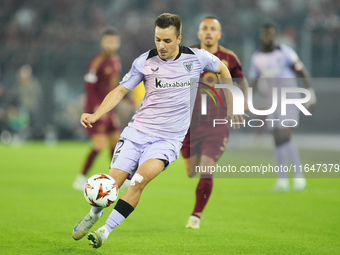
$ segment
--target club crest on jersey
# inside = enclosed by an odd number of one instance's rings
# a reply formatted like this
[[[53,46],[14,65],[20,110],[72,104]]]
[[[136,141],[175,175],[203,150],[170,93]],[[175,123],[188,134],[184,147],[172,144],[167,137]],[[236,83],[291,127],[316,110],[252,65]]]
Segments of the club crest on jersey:
[[[193,62],[192,61],[190,62],[184,62],[183,64],[185,69],[190,73],[192,71],[193,67]]]
[[[125,81],[129,79],[129,73],[128,73],[123,77],[123,81]]]

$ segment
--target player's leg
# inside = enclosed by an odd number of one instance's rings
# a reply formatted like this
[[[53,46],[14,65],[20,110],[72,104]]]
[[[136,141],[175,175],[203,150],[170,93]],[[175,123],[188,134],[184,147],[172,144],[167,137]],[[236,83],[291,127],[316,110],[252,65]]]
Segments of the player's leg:
[[[107,220],[105,225],[100,228],[96,231],[89,232],[88,238],[91,242],[89,243],[95,248],[100,247],[104,241],[108,238],[109,234],[129,216],[133,211],[136,207],[139,201],[141,195],[146,185],[155,177],[162,172],[167,163],[163,160],[159,159],[149,159],[142,163],[136,172],[133,177],[127,191],[118,201],[115,207]]]
[[[292,140],[292,134],[295,128],[292,127],[288,128],[275,129],[273,132],[276,146],[276,161],[277,165],[286,165],[286,161],[288,158],[292,165],[298,167],[301,163],[300,157],[298,149]],[[300,191],[304,189],[306,185],[306,180],[305,180],[302,172],[295,172],[294,175],[294,191]],[[276,187],[278,187],[279,191],[288,191],[289,187],[288,183],[287,174],[285,173],[279,172],[278,181]]]
[[[167,163],[163,160],[159,159],[149,159],[143,163],[138,169],[134,175],[134,178],[132,178],[131,182],[127,191],[121,198],[123,200],[130,204],[134,209],[137,205],[139,201],[142,192],[147,184],[159,174],[163,171]]]
[[[139,141],[150,141],[143,144],[137,144],[132,142],[133,146],[131,150],[127,150],[129,147],[129,139],[125,142],[127,145],[122,153],[113,164],[114,165],[125,164],[121,166],[123,167],[126,165],[126,161],[120,162],[123,159],[130,157],[134,158],[133,162],[137,162],[139,166],[132,179],[127,191],[117,203],[114,209],[110,215],[104,226],[93,232],[89,233],[88,238],[95,249],[96,248],[100,247],[111,231],[116,227],[124,220],[125,220],[138,204],[141,194],[148,183],[171,164],[170,163],[178,158],[181,143],[174,140],[157,140],[153,137],[132,129],[127,129],[130,135]],[[137,156],[131,156],[134,152],[138,152]],[[116,145],[124,148],[125,145],[121,145]],[[115,155],[118,153],[116,148]]]
[[[137,167],[140,156],[140,151],[137,145],[129,140],[121,138],[117,144],[112,160],[110,167],[109,175],[114,178],[118,186],[120,187],[127,177],[127,176],[135,171]],[[78,222],[73,231],[72,235],[75,240],[78,240],[85,236],[89,230],[102,215],[104,210],[92,207],[88,215]]]
[[[80,220],[74,228],[72,234],[72,238],[73,236],[74,240],[79,240],[85,236],[91,228],[99,219],[103,214],[103,208],[99,208],[92,206],[92,207],[89,213],[81,220]],[[120,187],[127,177],[129,173],[126,172],[118,169],[111,168],[109,172],[109,175],[114,178],[118,186],[119,187]]]
[[[195,171],[195,166],[199,164],[200,156],[200,145],[198,140],[196,136],[192,136],[190,135],[191,131],[192,128],[190,128],[187,133],[183,142],[182,141],[181,154],[184,160],[185,169],[188,177],[192,177],[196,174]],[[193,133],[194,135],[198,132],[194,129],[193,128]]]
[[[109,133],[108,136],[109,143],[111,151],[110,153],[110,157],[111,159],[114,153],[115,147],[119,141],[120,133],[118,130],[114,129],[115,131]],[[130,180],[132,177],[132,175],[130,175],[129,174],[128,179],[126,179],[120,187],[121,190],[127,189],[130,182]]]
[[[188,131],[188,133],[185,138],[182,144],[181,151],[182,156],[184,160],[185,169],[188,177],[192,177],[196,174],[195,171],[195,166],[199,164],[200,156],[200,145],[198,144],[194,141],[190,141],[190,131]]]
[[[200,166],[201,158],[201,140],[198,134],[202,133],[196,128],[190,128],[188,131],[183,143],[181,150],[181,153],[184,159],[184,163],[186,172],[188,177],[192,177],[196,175],[196,166]],[[200,216],[192,214],[190,215],[185,228],[199,228]],[[196,188],[196,204],[198,203],[201,204],[199,200],[200,196]],[[201,187],[202,189],[201,185],[197,185]],[[195,213],[195,208],[194,211]],[[198,194],[198,198],[197,195]]]
[[[202,174],[201,175],[196,190],[196,201],[194,209],[192,215],[200,218],[205,207],[209,199],[210,195],[212,191],[213,181],[213,174],[209,172]],[[201,155],[200,160],[200,166],[206,167],[207,170],[209,166],[215,166],[216,162],[213,158],[210,157],[205,155]]]
[[[284,138],[285,137],[289,137],[289,140],[285,143],[286,152],[290,161],[290,163],[298,169],[301,164],[301,161],[298,149],[294,143],[292,139],[292,134],[296,127],[299,120],[299,109],[298,109],[292,105],[288,105],[287,108],[287,114],[286,118],[292,120],[285,123],[287,124],[294,127],[289,128],[289,130],[282,130]],[[295,191],[302,191],[306,186],[306,181],[304,177],[302,172],[296,171],[298,172],[293,172],[293,186]]]
[[[117,114],[110,112],[105,122],[106,133],[108,134],[108,138],[110,149],[110,159],[112,158],[116,144],[117,144],[120,137],[120,121]]]
[[[208,173],[201,174],[196,189],[195,196],[196,198],[194,208],[192,213],[189,217],[188,221],[185,228],[189,228],[198,229],[203,211],[207,204],[211,194],[213,185],[213,177],[212,173],[206,172]],[[205,155],[201,155],[200,158],[199,165],[204,168],[207,169],[208,166],[214,166],[216,162],[210,157]]]
[[[184,163],[187,176],[191,178],[192,177],[194,177],[197,173],[195,169],[195,166],[200,164],[200,155],[198,154],[194,155],[192,155],[192,156],[188,158],[184,158]]]
[[[275,162],[276,166],[280,167],[286,165],[287,157],[288,157],[287,153],[286,144],[290,139],[291,132],[292,132],[291,128],[273,128],[272,133],[274,138],[275,146]],[[278,177],[276,182],[273,188],[274,191],[281,192],[285,192],[289,191],[289,186],[288,177],[287,173],[283,171],[279,171],[277,175]]]
[[[209,167],[214,166],[218,160],[225,150],[227,145],[227,141],[229,136],[229,129],[225,127],[221,127],[213,134],[209,132],[201,138],[200,159],[198,165],[205,169],[209,169]],[[203,212],[209,200],[212,191],[213,185],[213,174],[210,172],[202,172],[200,178],[198,182],[195,194],[196,196],[195,206],[186,226],[186,228],[199,228],[200,220]],[[209,130],[209,128],[204,128],[204,130]],[[200,130],[197,131],[201,132]]]
[[[300,160],[300,156],[297,148],[292,140],[292,136],[293,130],[297,127],[299,120],[299,109],[292,105],[287,105],[287,111],[285,116],[281,115],[278,110],[274,114],[270,119],[279,119],[275,123],[271,129],[274,137],[275,143],[275,158],[277,166],[285,166],[288,159],[289,159],[291,164],[297,166],[301,164]],[[276,183],[274,187],[274,191],[282,191],[286,192],[289,190],[289,186],[287,173],[282,171],[278,173],[278,178]],[[294,174],[294,189],[297,191],[304,189],[306,185],[306,181],[303,177],[302,173],[298,173]],[[292,94],[291,97],[299,96]],[[283,120],[285,124],[283,127]]]
[[[195,166],[200,164],[201,156],[198,154],[194,155],[190,156],[192,157],[185,158],[184,157],[184,162],[186,171],[188,177],[192,177],[196,174],[195,170]],[[194,213],[190,215],[188,221],[186,225],[186,228],[199,228],[200,218],[200,216],[196,216]],[[196,202],[194,211],[195,213],[195,209],[197,209],[196,205],[199,204],[201,205],[200,198],[201,196],[200,191],[198,191],[199,188],[202,192],[202,188],[204,189],[201,184],[199,183],[196,190]],[[181,150],[183,158],[184,156],[185,157],[186,153]]]
[[[118,131],[110,132],[108,134],[108,139],[110,147],[110,158],[112,158],[116,144],[117,144],[120,136],[120,132],[117,130]]]
[[[98,133],[91,135],[91,143],[92,149],[90,154],[93,152],[97,153],[96,155],[102,150],[103,150],[107,143],[108,139],[106,134],[104,133]],[[87,159],[82,172],[83,175],[86,175],[88,172],[93,163],[96,156],[92,157],[94,158],[89,158]]]
[[[86,160],[83,166],[82,172],[77,177],[73,184],[74,189],[79,190],[83,190],[84,186],[85,183],[87,179],[86,176],[99,152],[104,148],[107,142],[107,135],[104,133],[95,133],[91,135],[91,150],[89,154],[87,155]]]

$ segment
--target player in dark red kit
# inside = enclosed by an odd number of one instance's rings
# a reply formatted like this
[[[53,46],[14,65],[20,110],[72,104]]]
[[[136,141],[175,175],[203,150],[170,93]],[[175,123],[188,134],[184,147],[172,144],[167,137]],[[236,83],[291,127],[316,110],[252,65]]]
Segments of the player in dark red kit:
[[[116,53],[120,46],[120,37],[116,29],[109,27],[103,31],[101,43],[102,52],[91,59],[84,77],[85,83],[85,92],[86,96],[85,107],[85,112],[94,113],[108,93],[118,85],[120,77],[121,65],[120,60]],[[102,118],[94,124],[92,129],[87,129],[87,132],[91,139],[92,146],[91,151],[88,155],[82,170],[81,174],[79,174],[73,184],[74,189],[78,190],[82,190],[87,179],[86,175],[99,152],[109,143],[111,150],[110,159],[112,156],[115,145],[118,141],[120,134],[120,129],[119,120],[116,114],[113,111],[108,113]]]
[[[224,151],[226,147],[229,135],[229,125],[222,125],[212,128],[213,119],[226,119],[227,110],[225,106],[217,108],[212,100],[207,100],[207,115],[201,115],[201,93],[206,93],[199,90],[196,99],[192,117],[191,124],[182,146],[181,153],[184,158],[187,175],[191,177],[196,173],[194,168],[196,165],[204,167],[214,166]],[[240,62],[235,53],[219,45],[218,42],[221,37],[221,26],[218,20],[214,17],[206,17],[201,21],[197,35],[201,43],[200,45],[193,46],[193,48],[200,48],[204,49],[218,57],[228,68],[234,81],[236,82],[243,92],[247,101],[247,92],[248,84],[243,74]],[[196,201],[194,209],[185,228],[199,228],[200,220],[203,210],[207,203],[211,193],[213,184],[212,174],[204,172],[201,176],[196,189]],[[199,76],[203,83],[212,87],[217,83],[217,75],[206,71]],[[219,93],[222,102],[226,101],[223,93]],[[245,112],[249,108],[245,100]]]

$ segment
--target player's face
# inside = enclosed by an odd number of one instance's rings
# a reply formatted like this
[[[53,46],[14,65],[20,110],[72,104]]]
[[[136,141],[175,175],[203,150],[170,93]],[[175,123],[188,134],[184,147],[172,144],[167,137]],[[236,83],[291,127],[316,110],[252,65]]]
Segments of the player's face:
[[[176,28],[172,26],[169,27],[164,29],[161,28],[156,26],[155,31],[155,42],[159,57],[163,59],[173,59],[177,56],[178,52],[178,45],[180,44],[182,36],[177,37],[176,32]]]
[[[203,19],[199,26],[199,31],[198,29],[197,35],[199,39],[205,46],[210,47],[216,45],[221,37],[222,33],[221,32],[221,27],[219,21],[215,19]]]
[[[274,28],[263,28],[261,32],[260,38],[263,45],[266,46],[270,46],[274,45],[276,36],[276,32]]]
[[[102,39],[101,44],[103,51],[108,55],[113,55],[120,47],[120,37],[117,35],[104,35]]]

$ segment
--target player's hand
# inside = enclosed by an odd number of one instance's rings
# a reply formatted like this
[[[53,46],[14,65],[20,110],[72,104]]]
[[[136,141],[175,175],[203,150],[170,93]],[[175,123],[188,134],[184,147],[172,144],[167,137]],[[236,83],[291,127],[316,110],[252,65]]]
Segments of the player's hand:
[[[314,112],[316,107],[316,103],[312,103],[314,104],[311,104],[307,106],[307,110],[308,110],[313,113]]]
[[[91,128],[94,127],[90,124],[97,122],[96,121],[99,119],[93,114],[84,113],[81,115],[80,122],[85,128]]]
[[[227,118],[229,122],[232,122],[232,126],[235,130],[237,126],[238,130],[240,127],[240,123],[242,123],[246,120],[243,119],[246,117],[250,117],[246,114],[241,115],[237,115],[229,114],[228,112]],[[236,125],[234,124],[235,122],[236,124]]]
[[[315,111],[316,106],[317,102],[317,101],[314,89],[312,88],[308,88],[309,92],[310,90],[311,96],[310,100],[306,103],[304,105],[308,110],[312,112]]]

